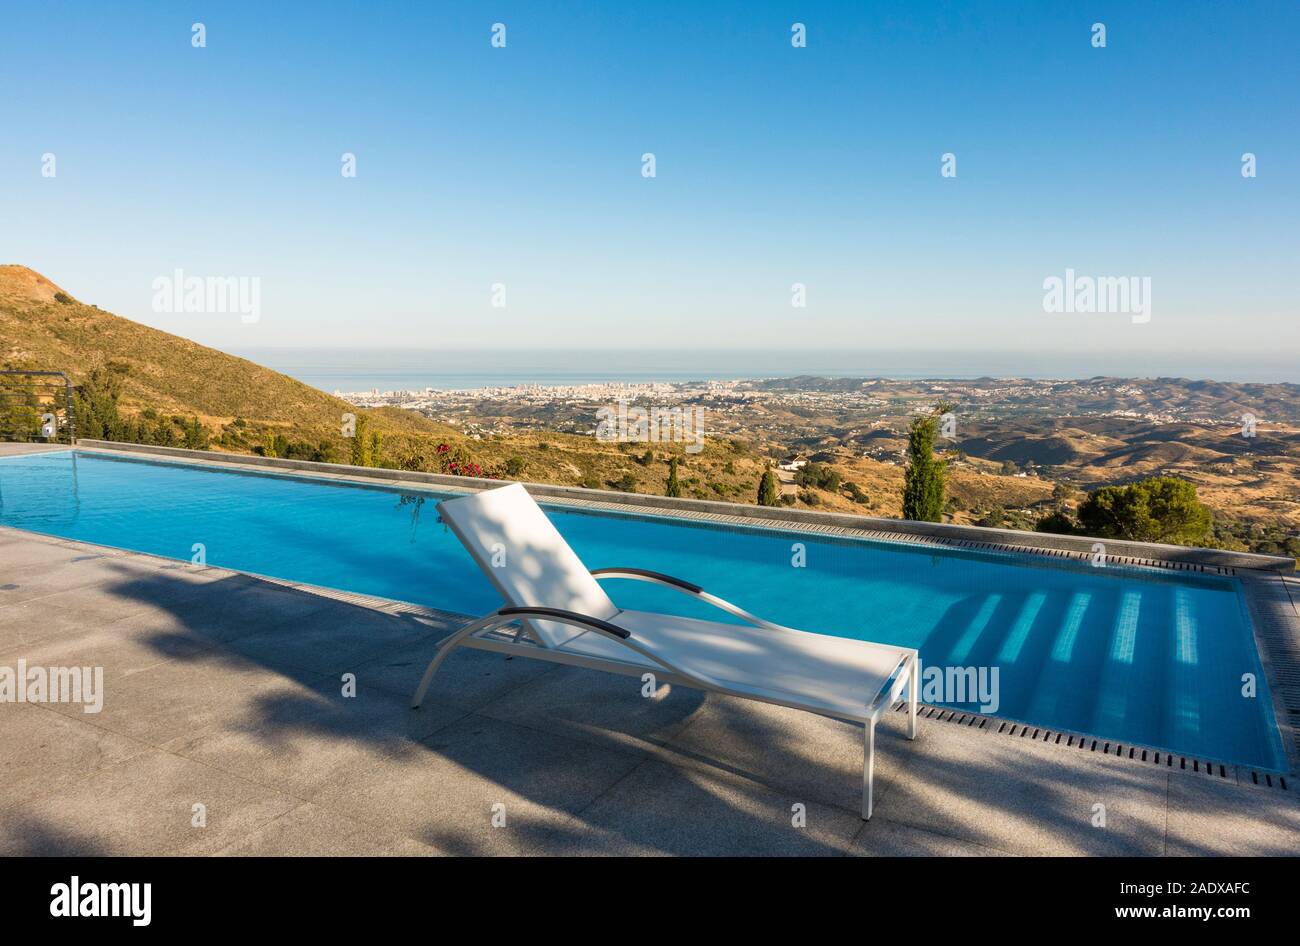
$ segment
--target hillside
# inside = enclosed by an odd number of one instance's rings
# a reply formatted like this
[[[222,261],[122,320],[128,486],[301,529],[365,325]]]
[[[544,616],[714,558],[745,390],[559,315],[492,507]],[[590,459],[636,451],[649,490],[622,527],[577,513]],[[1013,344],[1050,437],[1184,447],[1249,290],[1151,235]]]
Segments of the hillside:
[[[150,410],[162,415],[192,416],[217,433],[240,418],[255,429],[266,428],[292,439],[320,440],[338,436],[343,413],[365,414],[386,437],[447,436],[451,429],[407,411],[360,411],[345,402],[291,378],[251,362],[129,320],[74,299],[53,282],[25,266],[0,265],[0,367],[64,371],[79,385],[97,368],[109,369],[120,380],[122,409],[129,414]]]
[[[685,456],[680,445],[665,444],[647,459],[645,445],[602,443],[591,437],[553,432],[481,438],[409,410],[392,407],[362,409],[270,369],[129,320],[77,300],[43,275],[23,266],[0,265],[0,368],[64,371],[80,386],[99,368],[108,371],[120,388],[119,410],[149,433],[161,422],[170,434],[195,417],[209,435],[209,449],[262,453],[269,438],[281,437],[280,455],[347,462],[353,442],[341,437],[341,416],[352,412],[383,436],[382,457],[374,464],[437,472],[446,469],[437,445],[445,443],[453,448],[450,454],[490,475],[597,488],[664,493],[669,455],[687,460],[681,472],[685,495],[753,502],[765,460],[738,443],[711,442],[699,456]]]

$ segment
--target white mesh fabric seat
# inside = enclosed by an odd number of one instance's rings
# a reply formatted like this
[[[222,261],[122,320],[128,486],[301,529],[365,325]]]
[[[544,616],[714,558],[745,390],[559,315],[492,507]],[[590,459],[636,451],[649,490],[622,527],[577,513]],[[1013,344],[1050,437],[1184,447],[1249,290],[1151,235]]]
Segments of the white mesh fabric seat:
[[[669,664],[684,667],[741,692],[769,697],[769,701],[820,709],[829,715],[865,722],[876,698],[903,663],[909,651],[896,647],[793,630],[777,631],[631,610],[618,612],[611,622],[632,633],[632,639]],[[584,631],[561,646],[562,651],[611,660],[635,658],[634,663],[654,672],[656,664],[597,632]]]

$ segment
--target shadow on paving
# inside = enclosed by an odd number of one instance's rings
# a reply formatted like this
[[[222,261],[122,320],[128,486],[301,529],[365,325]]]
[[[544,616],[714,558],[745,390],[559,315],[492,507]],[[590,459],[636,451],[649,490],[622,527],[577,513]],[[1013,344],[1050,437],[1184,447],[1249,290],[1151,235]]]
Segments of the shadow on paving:
[[[422,711],[411,711],[408,701],[437,643],[467,620],[463,616],[388,614],[240,575],[179,583],[180,564],[147,573],[126,569],[97,592],[149,607],[154,618],[139,627],[128,618],[108,626],[164,659],[114,681],[100,725],[114,729],[113,702],[137,724],[150,712],[175,725],[150,745],[309,801],[339,815],[457,854],[609,853],[624,854],[960,854],[973,853],[1152,854],[1173,853],[1205,854],[1231,847],[1217,832],[1235,817],[1252,853],[1295,853],[1300,830],[1295,807],[1266,799],[1244,815],[1236,787],[1186,790],[1187,818],[1179,822],[1167,802],[1171,781],[1165,773],[924,720],[917,742],[903,740],[904,714],[888,713],[877,742],[877,817],[864,825],[856,814],[862,762],[861,727],[799,712],[676,688],[661,699],[641,698],[640,680],[462,649],[443,665]],[[100,853],[97,845],[35,821],[28,825],[31,852]],[[1100,830],[1091,821],[1097,803],[1106,806],[1110,824]],[[1280,832],[1253,838],[1248,831],[1270,820]],[[794,805],[805,807],[807,827],[791,826]],[[507,819],[504,830],[490,823],[498,804]],[[355,675],[356,696],[342,695],[348,674]]]
[[[760,769],[739,768],[694,752],[695,763],[682,769],[655,761],[706,702],[703,693],[677,688],[665,699],[642,699],[639,680],[468,650],[457,651],[440,670],[423,710],[410,710],[409,699],[439,641],[462,625],[465,617],[389,614],[239,575],[177,590],[164,570],[152,577],[133,576],[105,588],[118,599],[148,603],[172,619],[144,633],[140,641],[160,655],[209,675],[267,670],[284,683],[236,699],[219,723],[166,742],[170,751],[292,793],[455,854],[524,853],[736,853],[843,854],[860,826],[856,814],[812,799],[785,798]],[[752,747],[755,752],[786,754],[803,766],[816,765],[816,749],[789,739]],[[810,831],[791,828],[790,805],[805,803],[835,830]],[[491,828],[492,804],[504,803],[509,832]],[[356,697],[343,696],[344,674],[356,675]],[[548,716],[531,718],[534,688]]]

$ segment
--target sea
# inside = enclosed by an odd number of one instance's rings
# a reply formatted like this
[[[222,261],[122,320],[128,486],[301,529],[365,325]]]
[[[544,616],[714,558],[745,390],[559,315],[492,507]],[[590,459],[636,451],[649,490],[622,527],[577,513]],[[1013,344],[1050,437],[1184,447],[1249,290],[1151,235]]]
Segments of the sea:
[[[1300,382],[1300,357],[1281,358],[1147,353],[1093,354],[1013,352],[733,350],[729,351],[581,350],[475,350],[300,348],[251,348],[232,352],[330,393],[411,390],[465,390],[522,385],[561,386],[601,383],[635,383],[782,378],[798,376],[927,379],[1015,378],[1075,380],[1101,376],[1132,378],[1162,377],[1258,383]]]

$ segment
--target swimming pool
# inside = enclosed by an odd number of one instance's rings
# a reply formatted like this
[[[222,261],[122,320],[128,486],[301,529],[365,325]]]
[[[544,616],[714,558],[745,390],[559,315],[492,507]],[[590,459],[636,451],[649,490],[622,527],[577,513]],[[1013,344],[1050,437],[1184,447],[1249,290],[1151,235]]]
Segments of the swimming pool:
[[[547,513],[589,567],[636,566],[683,577],[769,620],[813,631],[918,648],[927,668],[977,668],[997,682],[996,709],[978,706],[983,698],[942,690],[922,698],[1009,719],[1263,769],[1284,770],[1285,758],[1239,584],[1235,579],[1083,564],[1028,555],[963,551],[650,516],[597,513],[552,506]],[[196,543],[204,546],[207,564],[478,615],[498,606],[499,599],[451,533],[438,520],[435,506],[442,493],[63,451],[0,459],[0,525],[190,561]],[[720,613],[659,587],[613,579],[605,583],[618,606],[720,620]],[[1243,696],[1243,674],[1253,674],[1259,685],[1254,698]]]

